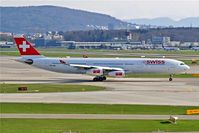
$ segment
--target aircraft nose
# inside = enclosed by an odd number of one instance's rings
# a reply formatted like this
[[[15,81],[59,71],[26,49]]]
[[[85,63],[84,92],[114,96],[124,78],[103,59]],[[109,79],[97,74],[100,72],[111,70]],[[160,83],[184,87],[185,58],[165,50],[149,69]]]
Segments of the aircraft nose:
[[[188,70],[191,68],[187,65],[185,66],[187,71]]]
[[[190,69],[191,68],[187,65],[184,65],[183,67],[184,71],[186,71]]]

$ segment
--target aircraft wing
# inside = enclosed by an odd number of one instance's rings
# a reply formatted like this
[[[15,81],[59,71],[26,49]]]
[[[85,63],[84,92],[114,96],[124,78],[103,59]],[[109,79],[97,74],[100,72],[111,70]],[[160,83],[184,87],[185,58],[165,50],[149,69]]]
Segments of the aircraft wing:
[[[96,68],[97,69],[103,69],[105,71],[123,71],[123,69],[121,68],[110,67],[98,66],[82,65],[80,64],[69,64],[70,66],[81,69],[86,69],[84,70]]]

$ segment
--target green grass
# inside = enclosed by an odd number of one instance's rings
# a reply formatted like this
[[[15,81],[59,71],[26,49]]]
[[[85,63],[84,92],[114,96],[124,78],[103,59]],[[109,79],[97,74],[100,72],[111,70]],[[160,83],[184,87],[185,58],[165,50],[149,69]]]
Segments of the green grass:
[[[71,57],[83,57],[83,54],[81,53],[77,54],[79,53],[70,53],[56,52],[52,52],[42,51],[41,54],[48,57],[68,57],[66,56]],[[101,54],[103,53],[99,54],[101,53],[97,54],[87,54],[88,57],[92,57],[103,58],[109,58],[107,57],[111,58],[120,57],[126,57],[124,58],[128,57],[129,58],[133,56],[127,56],[123,55],[125,56],[121,55],[119,56],[111,55]],[[0,55],[3,56],[20,56],[20,55],[17,51],[15,52],[16,51],[10,52],[6,52],[0,51]]]
[[[199,59],[198,61],[197,59],[195,64],[192,63],[192,60],[180,60],[182,61],[186,64],[189,65],[199,65]]]
[[[140,53],[155,54],[178,54],[181,55],[179,54],[190,55],[198,55],[199,53],[199,51],[187,50],[172,51],[160,50],[134,50],[130,52],[136,53]]]
[[[66,56],[71,57],[83,57],[83,54],[81,53],[77,54],[79,53],[61,53],[47,52],[41,52],[44,56],[51,57],[68,57]],[[118,57],[114,55],[100,54],[101,53],[97,54],[86,54],[87,56],[93,58],[93,57],[102,58],[113,58]],[[130,56],[121,55],[121,56],[117,56],[119,57],[128,57]]]
[[[27,113],[34,114],[32,113],[39,114],[150,114],[171,115],[179,115],[186,114],[186,110],[189,109],[195,109],[199,108],[199,107],[185,106],[168,106],[148,105],[121,105],[115,104],[111,105],[103,104],[63,104],[51,103],[47,104],[43,103],[0,103],[0,107],[1,107],[0,113]]]
[[[98,49],[73,49],[75,50],[60,48],[40,48],[37,50],[42,51],[55,51],[70,52],[100,52],[98,53],[106,52],[111,53],[109,52],[114,53],[129,53],[127,54],[132,53],[136,53],[151,54],[165,54],[163,55],[172,54],[177,54],[192,55],[198,55],[199,53],[199,51],[187,50],[172,51],[158,50],[114,50]]]
[[[177,124],[171,124],[164,120],[110,120],[94,120],[64,119],[65,120],[59,119],[26,119],[1,119],[0,130],[3,133],[64,133],[69,132],[86,133],[111,133],[132,132],[137,132],[141,131],[142,132],[163,131],[167,131],[167,132],[171,131],[175,132],[180,131],[199,131],[199,120],[179,120]]]
[[[11,52],[12,51],[8,52],[0,51],[0,55],[3,56],[20,56],[19,52],[15,51]]]
[[[172,51],[158,50],[114,50],[98,49],[74,49],[58,48],[36,48],[40,51],[45,51],[47,52],[54,51],[71,52],[99,52],[99,53],[103,52],[120,53],[141,53],[146,54],[144,53],[149,54],[177,54],[194,55],[198,55],[199,53],[199,51],[187,50]],[[0,48],[0,51],[17,51],[17,48]]]
[[[98,52],[94,54],[81,51],[78,53],[79,52],[73,53],[69,53],[61,51],[57,52],[47,51],[41,51],[41,54],[45,56],[52,57],[64,57],[68,56],[73,57],[82,57],[84,53],[89,57],[103,57],[108,58],[109,56],[109,58],[113,57],[111,58],[117,57],[132,58],[132,57],[136,58],[137,57],[141,57],[139,56],[127,54],[129,52],[126,52],[126,53],[122,55],[121,53],[112,51],[109,51],[109,54],[108,53],[104,53],[104,51],[102,52]],[[17,51],[0,51],[0,55],[5,56],[20,56],[19,52]],[[151,58],[155,58],[155,57],[151,55],[152,56],[148,55],[147,57]],[[119,54],[120,55],[116,55],[112,54],[111,56],[110,52],[111,53]],[[72,52],[76,52],[74,51],[69,51]]]
[[[0,51],[17,51],[17,48],[15,47],[11,48],[0,48]]]
[[[102,87],[86,85],[76,85],[60,84],[0,84],[0,93],[29,93],[46,92],[72,92],[89,91],[96,91],[103,90],[106,88]],[[22,87],[24,86],[28,88],[28,91],[18,91],[18,87]]]
[[[124,77],[129,78],[169,78],[169,75],[167,74],[128,74]],[[199,78],[199,77],[195,76],[192,74],[176,74],[175,73],[174,78]]]
[[[38,48],[38,52],[39,51],[43,54],[47,56],[54,56],[52,57],[59,56],[70,56],[75,57],[75,55],[82,56],[82,53],[86,53],[90,56],[94,55],[94,57],[99,56],[103,54],[111,54],[109,53],[116,54],[120,54],[120,57],[132,57],[135,55],[130,55],[131,53],[133,54],[137,53],[148,54],[168,55],[176,54],[179,55],[199,55],[199,51],[186,50],[174,51],[156,50],[119,50],[121,51],[113,50],[106,50],[98,49],[100,50],[90,49],[76,49],[74,50],[62,48]],[[20,54],[19,53],[17,49],[15,48],[0,48],[0,54],[3,55],[11,55],[15,56]],[[114,57],[115,57],[115,55],[109,55],[107,56]],[[75,54],[70,54],[73,52],[77,53]],[[80,54],[76,54],[78,53],[80,53]],[[69,53],[70,51],[71,53]],[[122,55],[123,54],[125,55]]]

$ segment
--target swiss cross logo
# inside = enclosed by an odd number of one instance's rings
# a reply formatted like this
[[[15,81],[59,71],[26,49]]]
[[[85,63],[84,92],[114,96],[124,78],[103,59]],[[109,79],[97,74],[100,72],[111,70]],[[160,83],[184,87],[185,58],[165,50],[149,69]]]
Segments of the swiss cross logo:
[[[17,46],[17,48],[18,48],[21,55],[40,55],[40,53],[32,46],[30,42],[27,41],[26,38],[22,37],[14,37],[15,42]]]
[[[22,44],[19,45],[19,48],[22,48],[22,51],[25,52],[26,52],[26,49],[31,47],[27,44],[26,45],[26,41],[23,41]]]

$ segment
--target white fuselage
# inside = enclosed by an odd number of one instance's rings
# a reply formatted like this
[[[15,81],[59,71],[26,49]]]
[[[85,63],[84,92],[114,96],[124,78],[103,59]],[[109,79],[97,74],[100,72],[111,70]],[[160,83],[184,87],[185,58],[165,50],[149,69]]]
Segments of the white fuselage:
[[[99,66],[104,67],[119,68],[123,69],[125,73],[158,73],[173,74],[180,73],[184,72],[189,69],[189,66],[185,65],[183,62],[171,59],[157,58],[52,58],[44,57],[30,58],[29,56],[25,57],[25,56],[17,60],[24,61],[28,59],[32,59],[33,61],[32,65],[36,67],[51,71],[59,72],[64,73],[74,73],[85,74],[87,70],[83,69],[79,69],[75,67],[66,64],[90,65],[88,66]],[[64,61],[67,64],[60,63],[60,60]]]

